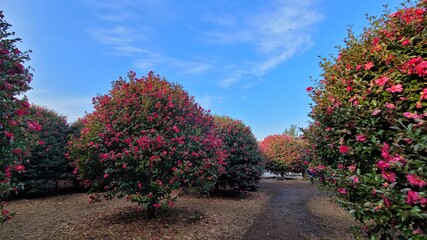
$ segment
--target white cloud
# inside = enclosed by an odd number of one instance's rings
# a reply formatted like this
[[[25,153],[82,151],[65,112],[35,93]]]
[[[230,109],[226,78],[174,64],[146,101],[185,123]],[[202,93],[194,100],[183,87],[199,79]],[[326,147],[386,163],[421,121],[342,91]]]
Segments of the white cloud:
[[[200,98],[196,97],[197,102],[206,110],[211,109],[214,107],[215,103],[221,103],[227,98],[223,96],[211,96],[207,94],[204,95],[204,96]]]
[[[101,44],[110,46],[111,54],[123,56],[133,56],[136,67],[147,71],[164,67],[176,70],[181,73],[190,75],[210,73],[215,72],[220,80],[216,83],[224,89],[235,85],[243,79],[249,79],[253,81],[266,74],[297,54],[306,50],[313,45],[312,34],[313,26],[322,19],[322,15],[317,11],[315,5],[318,0],[269,0],[264,2],[259,6],[243,8],[228,2],[221,3],[221,9],[227,9],[227,13],[216,13],[202,4],[194,7],[199,10],[198,14],[190,17],[182,16],[184,7],[181,9],[179,4],[162,1],[147,0],[143,1],[130,0],[122,1],[110,1],[90,0],[87,4],[92,5],[97,12],[102,12],[98,17],[104,21],[104,27],[91,30],[91,35]],[[176,57],[172,49],[175,39],[170,39],[169,45],[161,45],[164,40],[156,42],[155,36],[162,36],[161,32],[164,25],[176,24],[176,29],[182,28],[180,20],[187,21],[187,17],[204,22],[207,27],[200,30],[192,23],[184,23],[184,29],[191,25],[192,34],[196,34],[196,39],[189,38],[189,41],[196,44],[200,37],[213,47],[217,47],[217,51],[209,49],[209,54],[216,57],[212,59],[205,55],[198,59],[193,57],[208,53],[199,53],[200,46],[191,49],[186,57]],[[149,9],[162,10],[162,14],[153,14],[153,10],[147,13],[149,17],[138,18],[137,11]],[[235,46],[238,51],[234,52],[230,58],[222,47]],[[173,16],[164,17],[164,9]],[[130,23],[124,24],[130,18],[136,18]],[[243,86],[254,86],[244,82]],[[231,63],[233,68],[227,68]]]
[[[250,66],[236,67],[226,79],[217,83],[222,87],[228,87],[233,85],[246,75],[262,76],[295,55],[300,52],[304,51],[313,45],[311,35],[313,25],[320,21],[322,18],[321,14],[316,11],[314,7],[315,0],[280,0],[272,2],[268,8],[256,15],[250,15],[245,19],[241,19],[239,23],[232,27],[222,29],[221,31],[208,31],[204,33],[208,42],[222,45],[227,44],[234,44],[247,43],[252,46],[250,50],[256,57],[252,60]]]

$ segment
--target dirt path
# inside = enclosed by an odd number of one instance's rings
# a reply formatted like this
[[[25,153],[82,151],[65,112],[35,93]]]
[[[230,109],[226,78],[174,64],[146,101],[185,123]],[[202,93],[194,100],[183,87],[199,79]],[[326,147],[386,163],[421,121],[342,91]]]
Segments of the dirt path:
[[[11,201],[8,209],[17,213],[11,222],[0,224],[0,240],[15,239],[121,239],[127,239],[158,240],[162,239],[191,240],[270,240],[289,239],[293,240],[308,239],[352,239],[350,227],[354,223],[347,214],[328,201],[328,197],[316,190],[316,186],[308,182],[267,179],[262,179],[258,192],[248,192],[239,197],[222,196],[206,197],[199,197],[183,196],[179,198],[175,208],[161,212],[153,219],[149,221],[129,203],[124,200],[116,199],[95,204],[88,204],[88,193],[76,193],[30,199],[23,199]]]
[[[242,239],[248,240],[289,239],[295,240],[306,239],[353,239],[350,227],[356,224],[349,215],[328,201],[328,196],[318,191],[315,185],[308,182],[298,181],[280,181],[271,179],[261,181],[260,187],[260,191],[268,193],[271,197],[270,203],[266,207],[263,213],[259,215],[252,226]]]

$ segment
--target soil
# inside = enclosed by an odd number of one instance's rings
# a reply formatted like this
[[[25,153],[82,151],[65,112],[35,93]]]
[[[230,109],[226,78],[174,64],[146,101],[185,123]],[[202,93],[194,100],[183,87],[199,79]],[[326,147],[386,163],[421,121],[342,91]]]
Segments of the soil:
[[[304,181],[264,179],[260,183],[258,192],[247,192],[237,196],[221,195],[208,197],[194,196],[181,196],[173,209],[160,211],[154,219],[147,220],[142,212],[137,210],[132,204],[120,199],[115,199],[94,204],[88,204],[88,193],[75,193],[37,198],[14,200],[9,203],[8,209],[17,213],[11,222],[0,225],[0,239],[137,239],[262,239],[352,239],[350,226],[355,224],[348,215],[329,201],[326,195],[317,191],[315,185]]]

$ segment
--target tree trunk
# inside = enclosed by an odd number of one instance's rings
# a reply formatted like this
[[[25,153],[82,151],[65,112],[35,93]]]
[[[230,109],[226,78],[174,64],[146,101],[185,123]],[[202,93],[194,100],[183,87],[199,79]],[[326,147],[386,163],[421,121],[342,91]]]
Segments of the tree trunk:
[[[303,179],[306,180],[307,178],[307,173],[306,169],[303,169],[302,174]]]
[[[156,209],[152,206],[151,206],[147,208],[146,211],[147,219],[149,219],[149,220],[154,218]]]

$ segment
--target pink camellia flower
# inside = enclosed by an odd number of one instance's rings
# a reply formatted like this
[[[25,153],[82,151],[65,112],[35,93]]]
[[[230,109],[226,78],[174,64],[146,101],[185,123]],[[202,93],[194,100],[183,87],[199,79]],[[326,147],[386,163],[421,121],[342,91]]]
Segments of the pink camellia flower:
[[[410,43],[411,42],[407,39],[404,39],[401,44],[403,46],[409,45]]]
[[[383,169],[382,173],[382,177],[388,181],[391,182],[395,182],[396,180],[396,174],[394,172],[384,171]]]
[[[345,167],[343,164],[339,164],[337,165],[338,169],[339,169],[343,170]]]
[[[107,173],[103,175],[104,180],[106,178],[108,178],[109,174]]]
[[[13,168],[16,170],[16,171],[21,172],[25,171],[25,166],[21,164],[17,165]]]
[[[425,88],[421,91],[423,92],[420,92],[420,101],[423,100],[427,100],[427,88]]]
[[[180,131],[178,127],[177,126],[173,126],[173,130],[175,133],[179,133]]]
[[[406,203],[411,205],[416,203],[419,199],[418,192],[417,192],[410,190],[409,190],[407,194],[407,196]]]
[[[126,169],[127,168],[127,164],[125,162],[122,166],[123,169]]]
[[[349,147],[344,145],[340,145],[342,146],[339,146],[339,151],[344,154],[347,153],[348,153],[349,149]]]
[[[370,114],[373,116],[379,115],[378,114],[382,111],[380,109],[376,109]]]
[[[137,185],[139,189],[142,189],[143,184],[139,182],[138,181]]]
[[[342,188],[338,188],[337,191],[342,194],[346,194],[349,193],[345,190],[347,189]]]
[[[424,235],[425,233],[422,229],[418,227],[418,228],[413,231],[413,234],[419,234]]]
[[[4,171],[4,175],[8,178],[11,178],[12,176],[11,167],[9,166],[7,166]]]
[[[389,78],[385,76],[382,77],[378,79],[374,80],[375,84],[379,85],[380,86],[384,86],[389,80]]]
[[[36,131],[40,131],[42,129],[41,125],[34,121],[29,120],[28,122],[27,120],[27,126],[32,130]]]
[[[307,92],[311,92],[313,89],[314,88],[310,86],[306,88],[306,90]]]
[[[320,170],[321,171],[325,169],[325,167],[324,166],[320,164],[320,165],[317,166],[317,170]]]
[[[303,162],[304,165],[308,165],[309,163],[309,161],[303,161]]]
[[[427,198],[419,197],[419,201],[421,205],[421,206],[425,208],[427,205]]]
[[[157,209],[161,207],[162,206],[158,203],[154,203],[153,206],[153,207]]]
[[[352,178],[352,182],[355,184],[359,183],[359,179],[358,176],[353,176]]]
[[[38,143],[38,145],[44,145],[46,143],[42,140],[39,140]]]
[[[404,111],[403,116],[409,119],[418,119],[422,118],[423,115],[419,115],[415,113],[405,112]]]
[[[362,134],[360,134],[356,136],[356,140],[361,142],[365,142],[366,140],[366,136]]]
[[[375,196],[377,194],[377,190],[374,188],[373,187],[371,192],[372,196]]]
[[[408,174],[410,175],[406,175],[406,177],[408,181],[411,185],[415,185],[421,187],[427,186],[427,183],[418,176],[413,174]]]
[[[390,103],[386,103],[386,105],[385,106],[390,109],[395,109],[396,107],[394,104]]]
[[[350,165],[348,168],[350,172],[354,172],[356,170],[356,166],[354,165]]]
[[[387,197],[383,196],[383,200],[385,205],[386,205],[387,208],[390,208],[391,207],[391,203],[389,199]]]
[[[385,90],[391,93],[398,93],[403,91],[403,88],[401,84],[396,84],[398,85],[394,85],[389,88],[388,88]]]
[[[364,67],[365,70],[370,70],[373,66],[374,68],[374,66],[373,62],[369,62],[365,64]]]
[[[386,162],[381,160],[381,162],[380,160],[377,164],[377,167],[382,170],[386,169],[390,167],[389,163]]]

